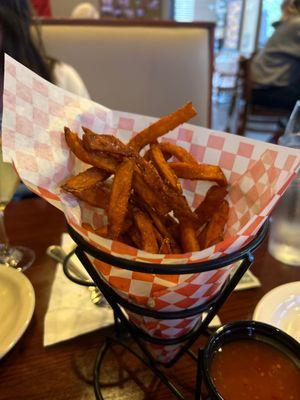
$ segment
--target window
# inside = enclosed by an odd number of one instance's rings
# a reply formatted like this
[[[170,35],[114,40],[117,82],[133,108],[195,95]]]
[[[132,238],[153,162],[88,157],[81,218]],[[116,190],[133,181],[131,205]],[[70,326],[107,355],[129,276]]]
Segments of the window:
[[[174,19],[179,22],[190,22],[194,20],[195,4],[195,0],[175,0],[174,9]]]
[[[263,0],[260,31],[259,38],[259,43],[257,47],[262,48],[268,39],[274,31],[272,24],[277,21],[281,18],[281,6],[282,0]]]
[[[224,48],[231,50],[237,50],[239,46],[241,27],[243,7],[243,0],[228,0],[227,5],[227,9],[226,24],[225,31]]]

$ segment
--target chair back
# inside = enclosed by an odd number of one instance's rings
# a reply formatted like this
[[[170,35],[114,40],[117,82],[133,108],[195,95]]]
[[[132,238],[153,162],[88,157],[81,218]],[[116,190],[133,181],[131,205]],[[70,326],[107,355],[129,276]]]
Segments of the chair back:
[[[243,56],[240,56],[238,63],[237,85],[240,95],[240,99],[247,103],[248,104],[250,104],[252,89],[253,89],[253,85],[251,79],[251,64],[253,57],[247,58]]]

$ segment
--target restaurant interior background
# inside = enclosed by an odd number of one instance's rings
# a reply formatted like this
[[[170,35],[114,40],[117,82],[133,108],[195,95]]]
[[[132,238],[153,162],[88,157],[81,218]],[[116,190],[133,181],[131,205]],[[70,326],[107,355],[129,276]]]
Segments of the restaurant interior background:
[[[97,73],[101,74],[102,68],[101,52],[104,50],[105,58],[113,55],[107,53],[105,47],[114,45],[106,38],[104,44],[101,34],[97,39],[97,22],[104,24],[115,19],[115,24],[128,22],[128,27],[135,20],[142,24],[148,24],[152,21],[160,22],[173,21],[178,22],[177,29],[182,23],[215,24],[213,48],[208,51],[202,49],[201,60],[204,64],[212,57],[212,61],[206,70],[202,68],[191,70],[190,66],[182,64],[182,68],[186,68],[186,75],[190,75],[189,81],[183,75],[178,75],[175,92],[183,91],[187,97],[190,90],[192,100],[198,99],[196,103],[203,107],[203,102],[210,103],[206,116],[196,122],[220,130],[247,136],[266,141],[276,142],[284,130],[287,118],[286,112],[280,115],[271,108],[255,110],[250,108],[249,90],[250,80],[249,73],[245,73],[245,59],[251,61],[251,57],[263,46],[274,31],[273,23],[280,19],[281,12],[280,8],[281,0],[131,0],[95,0],[86,2],[93,6],[93,11],[78,7],[80,0],[69,0],[65,1],[51,0],[48,4],[51,10],[46,10],[45,33],[46,50],[60,59],[71,63],[80,73],[92,97],[96,100],[115,109],[125,109],[125,101],[115,100],[112,95],[99,96],[99,87],[95,82]],[[90,52],[85,55],[95,58],[93,71],[82,64],[86,61],[78,54],[75,58],[70,47],[70,32],[64,29],[64,24],[70,27],[77,18],[76,25],[71,26],[76,37],[85,18],[92,18],[90,25],[87,19],[83,24],[93,26],[86,34],[92,36],[90,46],[98,46],[98,56]],[[142,112],[158,116],[158,109],[167,112],[175,104],[171,101],[168,107],[160,108],[160,103],[166,105],[170,100],[170,96],[164,93],[162,98],[156,99],[157,107],[142,107],[135,105],[141,101],[127,98],[127,109],[134,112]],[[136,75],[126,62],[122,69],[122,74],[128,74],[129,82]],[[112,71],[112,76],[105,76],[113,91],[118,80]],[[174,63],[169,48],[161,63]],[[199,82],[206,79],[208,87],[202,90],[190,81]],[[56,35],[53,28],[48,39],[50,19],[56,20]],[[178,58],[187,57],[178,43]],[[169,82],[163,89],[168,92],[173,83]],[[162,66],[161,75],[169,73]],[[55,48],[63,46],[63,41],[68,48],[60,49]],[[160,55],[154,51],[152,59]],[[171,72],[175,65],[169,64]],[[211,91],[211,97],[206,91]],[[167,42],[161,46],[168,46]],[[128,49],[132,45],[127,43]],[[107,70],[103,66],[104,74]],[[184,97],[182,93],[179,99]],[[118,46],[114,48],[119,51]]]

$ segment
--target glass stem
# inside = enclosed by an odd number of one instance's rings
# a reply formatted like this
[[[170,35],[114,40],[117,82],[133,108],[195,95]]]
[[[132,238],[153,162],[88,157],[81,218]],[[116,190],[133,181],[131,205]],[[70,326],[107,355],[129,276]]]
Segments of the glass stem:
[[[9,246],[9,242],[5,227],[4,218],[4,207],[2,210],[0,206],[0,245],[1,245],[0,249],[0,253],[4,254],[8,253]]]

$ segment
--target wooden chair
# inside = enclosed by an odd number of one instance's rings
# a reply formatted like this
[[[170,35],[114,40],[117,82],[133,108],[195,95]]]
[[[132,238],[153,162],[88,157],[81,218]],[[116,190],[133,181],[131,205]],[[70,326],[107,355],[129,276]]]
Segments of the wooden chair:
[[[245,135],[246,131],[251,132],[264,133],[268,133],[272,135],[271,141],[276,143],[280,137],[284,132],[285,125],[284,121],[291,115],[289,110],[268,107],[252,104],[251,99],[253,85],[250,74],[252,60],[254,55],[250,58],[240,57],[239,62],[238,74],[235,88],[229,112],[229,122],[227,125],[227,131],[230,131],[230,121],[236,111],[237,116],[237,126],[236,133],[239,135]]]

